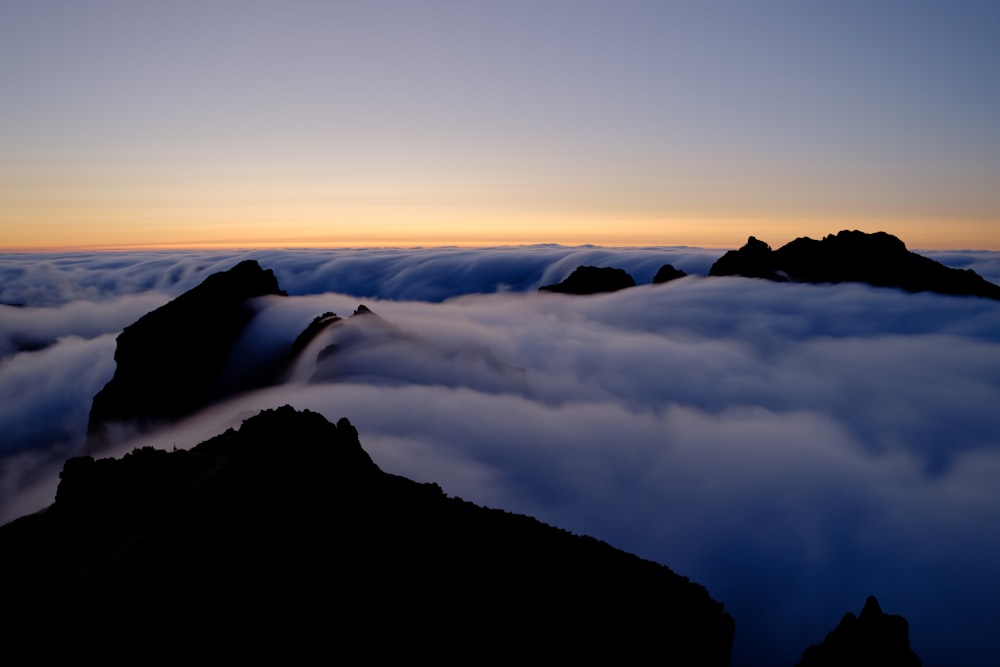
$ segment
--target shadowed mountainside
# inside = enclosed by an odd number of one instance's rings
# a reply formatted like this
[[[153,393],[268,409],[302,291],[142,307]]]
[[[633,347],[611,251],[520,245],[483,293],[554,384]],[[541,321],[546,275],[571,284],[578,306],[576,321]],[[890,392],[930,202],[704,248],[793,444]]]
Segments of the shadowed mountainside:
[[[88,424],[88,441],[101,441],[106,427],[115,422],[128,422],[138,426],[173,421],[189,415],[222,396],[218,383],[232,347],[254,315],[246,301],[262,295],[284,295],[272,270],[263,270],[255,260],[245,260],[228,271],[212,274],[200,284],[159,308],[148,313],[122,331],[118,337],[115,355],[116,367],[114,376],[94,398]]]
[[[292,651],[377,650],[379,657],[432,658],[448,662],[467,661],[479,655],[577,660],[599,658],[628,663],[655,661],[707,665],[729,665],[734,622],[704,588],[662,566],[618,550],[596,539],[574,535],[526,516],[488,509],[445,495],[436,484],[421,484],[380,471],[361,447],[355,428],[344,418],[334,426],[318,414],[284,407],[264,412],[188,451],[136,450],[119,460],[79,457],[66,463],[54,505],[0,528],[0,568],[17,574],[5,588],[5,604],[23,611],[9,637],[13,644],[70,630],[83,646],[104,631],[106,645],[156,646],[169,641],[172,650],[224,650],[227,655],[253,655],[261,646],[288,645]]]
[[[859,616],[848,611],[835,629],[830,632],[823,641],[806,649],[797,667],[839,667],[846,665],[861,667],[921,667],[921,659],[910,649],[908,623],[904,617],[884,613],[874,596],[869,596]]]
[[[775,251],[752,235],[740,250],[729,251],[712,265],[709,276],[739,276],[781,281],[816,283],[862,282],[879,287],[895,287],[911,292],[929,291],[944,294],[1000,299],[1000,286],[990,283],[971,270],[954,269],[910,251],[900,239],[884,232],[870,233],[844,230],[835,235],[829,235],[818,241],[804,237],[798,238]]]

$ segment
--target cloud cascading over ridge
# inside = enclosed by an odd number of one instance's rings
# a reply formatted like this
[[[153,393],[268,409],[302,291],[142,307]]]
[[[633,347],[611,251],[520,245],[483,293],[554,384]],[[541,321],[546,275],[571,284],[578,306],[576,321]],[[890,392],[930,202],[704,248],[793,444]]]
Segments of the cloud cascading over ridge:
[[[562,280],[581,264],[618,267],[629,271],[639,283],[649,283],[661,265],[669,262],[689,273],[704,275],[722,252],[703,248],[673,247],[613,248],[580,246],[539,245],[489,248],[380,248],[300,250],[218,251],[27,254],[0,254],[0,303],[51,306],[75,300],[104,300],[126,294],[157,292],[175,296],[197,285],[209,274],[225,270],[245,259],[253,259],[274,270],[283,289],[294,295],[334,292],[368,297],[436,301],[471,293],[536,290],[540,285]]]
[[[831,286],[779,284],[736,278],[692,278],[587,298],[519,291],[513,279],[514,251],[490,268],[485,251],[447,250],[433,256],[420,251],[372,251],[368,259],[290,252],[273,256],[281,287],[300,296],[260,298],[257,315],[228,364],[233,376],[252,371],[263,351],[282,351],[314,316],[331,310],[346,318],[362,301],[382,319],[353,318],[321,334],[303,353],[289,382],[235,398],[162,432],[119,445],[190,446],[263,408],[287,403],[352,420],[375,461],[388,471],[440,483],[448,494],[527,514],[659,561],[707,586],[737,619],[734,665],[790,664],[869,594],[910,620],[911,642],[926,664],[993,665],[1000,652],[990,621],[999,616],[1000,508],[1000,309],[994,301],[846,285]],[[37,424],[68,410],[58,399],[85,394],[74,382],[86,366],[96,387],[113,368],[111,335],[123,325],[107,310],[107,333],[96,325],[48,324],[49,347],[10,354],[0,365],[0,394],[26,398],[4,418],[5,433],[21,427],[17,413]],[[338,268],[346,273],[389,258],[428,301],[390,300],[405,288],[389,280],[389,270],[371,284],[375,299],[321,287]],[[589,261],[562,248],[526,249],[522,273],[534,285]],[[673,249],[673,260],[620,249],[573,249],[577,252],[608,252],[609,265],[636,267],[670,262],[688,271],[708,253],[695,249]],[[136,308],[168,298],[186,278],[168,287],[154,281],[132,301],[107,293],[100,298]],[[55,320],[79,307],[68,294],[49,309],[10,309]],[[61,430],[16,445],[19,455],[68,438]],[[189,277],[223,259],[177,259]],[[474,294],[445,299],[439,287],[457,281]],[[337,342],[337,352],[319,360],[319,350]]]
[[[0,254],[0,303],[47,307],[75,301],[104,301],[127,294],[154,293],[175,296],[199,284],[207,275],[228,269],[243,259],[255,259],[275,272],[283,289],[293,295],[333,292],[363,297],[402,300],[437,301],[472,293],[532,291],[542,285],[561,281],[580,265],[611,266],[624,269],[640,284],[650,283],[659,267],[668,263],[692,275],[707,275],[712,263],[723,254],[722,250],[688,247],[613,248],[584,246],[541,245],[491,248],[389,248],[155,252]],[[1000,253],[984,251],[919,251],[925,256],[955,268],[972,269],[991,282],[1000,283]]]

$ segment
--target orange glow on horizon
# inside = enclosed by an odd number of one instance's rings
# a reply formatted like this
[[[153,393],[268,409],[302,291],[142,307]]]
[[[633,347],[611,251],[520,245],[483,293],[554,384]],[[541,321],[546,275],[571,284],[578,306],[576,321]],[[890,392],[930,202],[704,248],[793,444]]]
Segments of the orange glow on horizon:
[[[484,247],[553,244],[568,246],[590,245],[616,247],[681,246],[726,249],[740,248],[751,234],[775,248],[801,236],[819,238],[848,228],[869,232],[884,231],[900,238],[911,249],[946,250],[970,249],[1000,251],[1000,225],[978,221],[950,224],[939,220],[857,219],[694,218],[673,219],[552,216],[486,216],[480,225],[470,226],[453,214],[437,218],[445,222],[433,225],[428,219],[408,219],[405,223],[367,218],[362,224],[340,225],[311,222],[300,224],[280,224],[258,218],[242,225],[230,220],[218,225],[175,224],[137,225],[109,224],[104,226],[40,224],[33,229],[21,224],[15,234],[7,229],[0,240],[0,252],[85,252],[90,251],[288,249],[400,247]]]

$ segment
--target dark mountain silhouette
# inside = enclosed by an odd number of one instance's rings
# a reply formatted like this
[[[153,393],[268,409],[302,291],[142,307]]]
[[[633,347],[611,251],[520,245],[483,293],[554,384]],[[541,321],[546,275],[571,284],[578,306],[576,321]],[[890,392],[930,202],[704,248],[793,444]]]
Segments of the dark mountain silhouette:
[[[151,657],[161,650],[251,658],[263,648],[345,657],[361,655],[466,664],[481,659],[613,660],[619,663],[729,665],[734,622],[704,588],[658,564],[630,555],[592,538],[574,535],[525,516],[484,508],[444,494],[440,488],[382,472],[361,447],[356,430],[345,418],[333,425],[318,414],[284,407],[264,412],[188,451],[136,450],[118,460],[79,457],[66,462],[53,506],[0,527],[0,568],[16,575],[5,582],[5,607],[20,612],[5,628],[7,650],[27,647],[44,652],[46,638],[107,655],[120,647]]]
[[[798,238],[775,251],[752,235],[745,246],[736,251],[729,251],[712,265],[709,274],[713,276],[741,276],[780,281],[819,283],[860,282],[880,287],[895,287],[911,292],[928,291],[952,295],[976,296],[1000,300],[1000,286],[987,281],[973,271],[950,268],[930,259],[909,251],[900,239],[884,232],[868,233],[844,230],[835,235],[829,235],[818,241],[806,237]]]
[[[755,236],[750,236],[746,244],[737,251],[728,251],[710,267],[709,276],[738,276],[756,278],[763,278],[776,281],[787,281],[786,277],[780,274],[773,252],[769,245],[759,240]]]
[[[875,597],[869,596],[859,616],[848,611],[835,629],[831,631],[821,643],[810,646],[804,653],[797,667],[841,667],[845,665],[860,667],[921,667],[921,660],[910,648],[907,620],[901,616],[886,614],[881,609]]]
[[[670,264],[665,264],[659,269],[653,279],[653,284],[660,284],[684,277],[688,274],[682,270],[676,268]]]
[[[231,349],[254,314],[246,301],[264,295],[285,295],[271,270],[263,270],[256,261],[246,260],[227,271],[214,274],[192,289],[126,327],[118,337],[115,355],[116,367],[114,376],[94,398],[88,425],[88,439],[92,444],[101,440],[107,427],[114,422],[128,422],[139,427],[183,418],[223,396],[218,383]]]
[[[635,286],[635,281],[625,270],[609,267],[580,266],[572,272],[573,273],[560,283],[542,286],[538,290],[560,293],[582,295],[611,292]]]

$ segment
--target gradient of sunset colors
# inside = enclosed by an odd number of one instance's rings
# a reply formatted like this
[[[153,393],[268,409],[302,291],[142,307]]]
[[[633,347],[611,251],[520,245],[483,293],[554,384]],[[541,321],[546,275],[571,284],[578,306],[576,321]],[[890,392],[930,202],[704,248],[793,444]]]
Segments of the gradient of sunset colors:
[[[0,249],[142,247],[562,244],[739,246],[752,233],[776,246],[802,235],[817,237],[846,228],[893,232],[913,248],[1000,248],[1000,2],[964,0],[728,1],[544,0],[462,1],[256,1],[4,0],[0,13]]]

